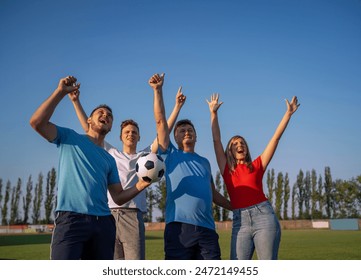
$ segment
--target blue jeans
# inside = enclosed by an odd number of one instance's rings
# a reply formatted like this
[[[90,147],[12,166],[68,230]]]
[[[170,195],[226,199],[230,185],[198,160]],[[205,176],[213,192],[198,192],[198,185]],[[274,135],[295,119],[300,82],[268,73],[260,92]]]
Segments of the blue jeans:
[[[278,258],[278,252],[281,236],[281,230],[279,222],[269,201],[266,201],[246,208],[242,208],[233,210],[233,220],[231,244],[231,259],[248,260],[252,259],[255,249],[259,260],[274,260]]]

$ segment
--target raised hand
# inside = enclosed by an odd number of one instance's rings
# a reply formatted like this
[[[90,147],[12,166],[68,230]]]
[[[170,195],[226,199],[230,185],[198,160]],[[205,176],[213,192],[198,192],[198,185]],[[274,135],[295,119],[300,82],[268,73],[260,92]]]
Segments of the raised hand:
[[[157,74],[155,74],[149,79],[148,83],[154,90],[162,88],[164,82],[164,78],[165,74],[163,72],[161,75]]]
[[[211,95],[211,99],[210,101],[206,100],[209,106],[210,112],[213,113],[217,112],[219,108],[223,103],[224,102],[219,102],[219,94],[217,93],[215,93]]]
[[[71,93],[78,97],[79,93],[80,83],[77,83],[77,79],[73,76],[67,76],[59,81],[58,88],[56,89],[60,90],[58,91],[65,95]]]
[[[183,94],[182,89],[182,85],[181,88],[180,86],[176,95],[176,105],[180,107],[182,107],[184,104],[186,100],[186,96]]]
[[[80,92],[79,90],[75,90],[75,91],[69,93],[68,96],[72,102],[74,102],[78,101],[80,96]]]
[[[298,102],[298,100],[296,96],[292,96],[294,97],[292,99],[290,103],[286,98],[285,102],[286,101],[287,108],[287,112],[291,114],[292,115],[295,111],[296,113],[296,111],[300,105]]]

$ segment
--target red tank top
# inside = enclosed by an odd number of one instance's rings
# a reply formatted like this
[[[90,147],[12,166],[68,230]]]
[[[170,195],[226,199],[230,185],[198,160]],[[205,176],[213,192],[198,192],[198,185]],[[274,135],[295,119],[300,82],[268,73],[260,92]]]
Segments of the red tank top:
[[[226,164],[223,176],[224,182],[225,182],[230,199],[231,203],[233,209],[243,208],[251,206],[262,202],[267,200],[263,190],[263,185],[262,181],[264,173],[260,156],[252,162],[253,169],[252,173],[249,169],[246,164],[238,164],[235,169],[234,172],[230,174],[228,164]]]

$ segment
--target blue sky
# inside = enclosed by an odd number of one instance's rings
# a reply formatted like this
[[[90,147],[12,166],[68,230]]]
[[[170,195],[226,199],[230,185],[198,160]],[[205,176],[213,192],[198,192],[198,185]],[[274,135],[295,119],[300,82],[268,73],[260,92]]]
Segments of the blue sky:
[[[30,174],[35,180],[40,172],[46,173],[53,167],[57,167],[58,151],[54,145],[48,143],[30,128],[29,119],[33,112],[55,89],[61,77],[75,75],[81,83],[81,100],[87,112],[100,103],[107,103],[113,108],[115,120],[112,132],[106,137],[109,142],[120,148],[119,125],[122,120],[133,117],[141,127],[140,148],[147,146],[156,136],[152,109],[153,95],[147,81],[152,74],[166,72],[164,94],[167,114],[171,113],[177,88],[182,85],[187,102],[179,116],[194,121],[198,135],[197,152],[210,160],[215,175],[217,169],[211,137],[209,110],[205,100],[214,92],[220,93],[223,104],[220,110],[220,121],[224,145],[233,134],[241,134],[247,139],[253,158],[262,152],[286,110],[285,99],[297,95],[301,106],[292,118],[269,168],[288,173],[292,185],[299,170],[308,171],[315,169],[318,175],[323,175],[325,166],[329,166],[334,179],[348,179],[361,175],[361,0],[215,0],[149,1],[143,0],[109,1],[36,1],[2,0],[0,4],[0,96],[1,100],[0,175],[4,182],[11,180],[14,185],[19,177],[25,182]],[[81,131],[70,101],[66,97],[58,107],[52,119],[57,124]]]

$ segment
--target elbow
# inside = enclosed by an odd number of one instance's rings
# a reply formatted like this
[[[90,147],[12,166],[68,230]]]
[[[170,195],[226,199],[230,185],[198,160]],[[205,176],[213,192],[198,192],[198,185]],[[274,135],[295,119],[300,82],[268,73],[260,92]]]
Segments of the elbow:
[[[40,122],[35,118],[33,117],[35,116],[32,116],[29,121],[30,126],[36,131],[39,131],[40,126]]]
[[[156,120],[156,125],[157,131],[164,131],[168,132],[168,130],[169,130],[167,121],[163,118]]]

